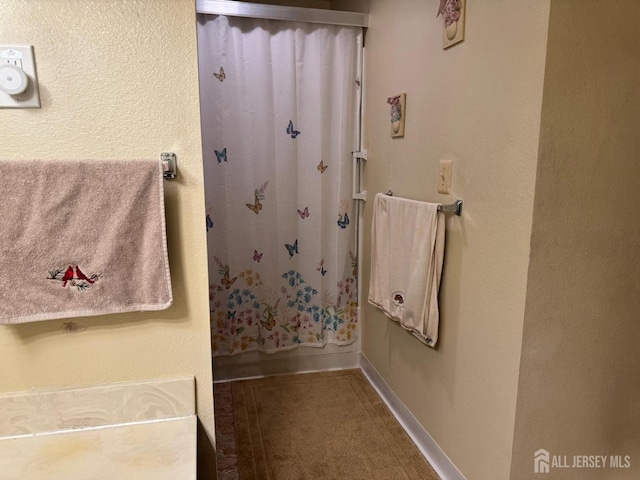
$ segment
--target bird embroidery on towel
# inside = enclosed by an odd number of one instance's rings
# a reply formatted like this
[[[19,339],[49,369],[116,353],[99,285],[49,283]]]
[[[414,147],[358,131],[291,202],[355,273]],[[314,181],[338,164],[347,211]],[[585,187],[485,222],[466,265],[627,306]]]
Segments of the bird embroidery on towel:
[[[66,287],[67,283],[72,280],[74,279],[74,271],[72,266],[69,266],[64,274],[63,279],[62,277],[63,284],[63,288]]]
[[[102,275],[102,273],[95,273],[89,276],[85,275],[76,264],[76,266],[69,265],[66,269],[58,269],[50,271],[47,279],[51,280],[62,281],[62,288],[66,288],[68,283],[72,287],[82,291],[89,289]]]
[[[78,266],[75,266],[76,273],[77,279],[85,280],[86,281],[90,284],[94,284],[95,283],[94,280],[93,280],[89,278],[80,270]]]

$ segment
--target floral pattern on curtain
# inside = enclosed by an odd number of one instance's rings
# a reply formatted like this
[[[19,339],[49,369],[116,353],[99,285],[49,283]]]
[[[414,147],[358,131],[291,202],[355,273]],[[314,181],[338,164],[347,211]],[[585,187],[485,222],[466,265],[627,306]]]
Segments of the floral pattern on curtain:
[[[360,28],[216,16],[208,18],[199,30],[201,101],[209,261],[212,346],[214,355],[230,355],[253,350],[271,352],[305,346],[348,345],[357,339],[356,243],[355,206],[352,199],[351,152],[355,150],[359,88],[357,53]]]

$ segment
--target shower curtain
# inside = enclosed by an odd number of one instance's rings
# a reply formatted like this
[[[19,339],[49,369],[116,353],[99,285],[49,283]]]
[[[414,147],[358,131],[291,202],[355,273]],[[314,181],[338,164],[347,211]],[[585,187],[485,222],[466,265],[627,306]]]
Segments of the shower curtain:
[[[272,352],[303,346],[348,345],[357,338],[356,231],[352,185],[351,152],[356,149],[360,82],[357,65],[361,28],[218,16],[200,17],[199,44],[202,122],[209,262],[212,347],[214,356],[235,354],[253,350]]]

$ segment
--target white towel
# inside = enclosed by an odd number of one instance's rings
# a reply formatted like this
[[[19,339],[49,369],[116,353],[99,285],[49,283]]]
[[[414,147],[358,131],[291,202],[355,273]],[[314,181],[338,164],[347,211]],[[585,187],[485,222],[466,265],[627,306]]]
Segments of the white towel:
[[[387,316],[424,339],[427,345],[434,347],[438,337],[439,312],[438,307],[438,292],[443,265],[445,237],[444,214],[437,210],[438,204],[429,203],[393,197],[379,193],[375,196],[372,229],[371,271],[368,302],[382,309]]]

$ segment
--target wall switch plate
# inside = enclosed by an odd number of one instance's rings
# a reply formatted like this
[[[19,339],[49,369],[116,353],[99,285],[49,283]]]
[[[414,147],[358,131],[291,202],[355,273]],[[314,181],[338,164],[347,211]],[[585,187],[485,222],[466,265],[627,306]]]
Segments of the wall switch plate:
[[[0,108],[40,108],[40,101],[38,83],[35,62],[33,46],[27,45],[0,45],[0,67],[7,65],[17,69],[21,69],[26,75],[28,83],[26,90],[22,93],[15,95],[11,95],[0,90]],[[9,75],[6,79],[10,85],[15,73],[7,69]]]
[[[440,160],[439,166],[438,185],[438,192],[445,194],[451,194],[452,166],[452,160]]]

